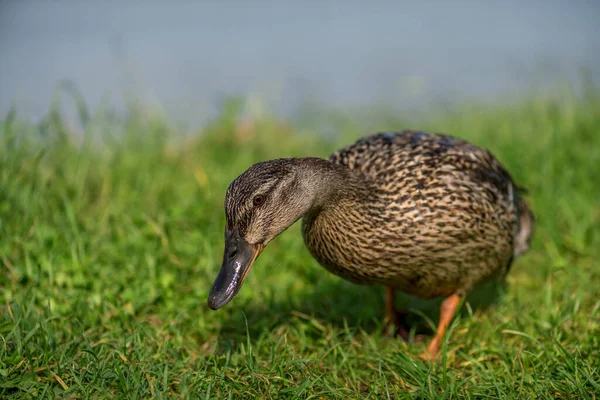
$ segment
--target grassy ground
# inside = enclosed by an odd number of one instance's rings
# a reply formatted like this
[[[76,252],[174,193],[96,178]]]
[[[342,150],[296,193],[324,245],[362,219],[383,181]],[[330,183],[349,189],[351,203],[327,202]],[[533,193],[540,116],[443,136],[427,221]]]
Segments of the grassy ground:
[[[223,247],[223,196],[230,181],[255,161],[284,156],[322,156],[362,135],[349,118],[331,118],[330,127],[340,135],[329,139],[270,120],[257,121],[254,130],[236,128],[236,111],[233,104],[200,135],[183,140],[163,119],[134,111],[123,121],[101,113],[91,117],[83,107],[80,111],[88,135],[76,136],[53,109],[39,126],[26,125],[13,113],[3,123],[0,140],[0,398],[372,398],[597,398],[600,391],[600,102],[594,93],[580,99],[566,95],[557,100],[538,100],[505,107],[469,107],[410,127],[451,133],[491,149],[522,184],[530,189],[530,201],[539,219],[532,251],[513,266],[506,287],[493,286],[470,298],[453,325],[441,358],[436,364],[417,359],[424,346],[387,338],[382,333],[383,289],[355,286],[327,273],[308,255],[297,224],[271,243],[255,265],[238,297],[216,313],[206,306],[208,290],[219,269]],[[435,321],[437,303],[401,298],[400,302],[415,309],[414,320]],[[382,118],[373,122],[373,131],[408,128],[404,119]]]

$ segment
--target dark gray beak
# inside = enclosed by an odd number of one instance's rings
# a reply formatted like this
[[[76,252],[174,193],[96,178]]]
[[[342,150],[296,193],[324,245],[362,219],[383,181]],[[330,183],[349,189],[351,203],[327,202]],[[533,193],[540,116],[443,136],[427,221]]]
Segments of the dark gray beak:
[[[239,291],[252,265],[262,250],[264,246],[260,244],[256,245],[252,245],[243,240],[236,229],[230,234],[226,234],[224,255],[221,269],[211,289],[208,299],[208,304],[211,309],[216,310],[227,304]]]

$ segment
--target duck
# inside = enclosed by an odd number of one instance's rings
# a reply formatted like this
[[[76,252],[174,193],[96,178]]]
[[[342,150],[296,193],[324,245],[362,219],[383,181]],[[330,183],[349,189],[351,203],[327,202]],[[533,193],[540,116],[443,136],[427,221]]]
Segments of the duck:
[[[385,290],[385,326],[394,328],[394,334],[408,340],[410,330],[405,321],[408,311],[395,309],[397,291],[423,299],[442,298],[439,322],[422,358],[432,361],[438,356],[446,331],[465,297],[478,284],[494,279],[504,279],[515,260],[529,250],[535,226],[535,216],[524,197],[526,190],[516,184],[507,170],[490,151],[459,138],[445,134],[404,130],[397,132],[383,132],[364,137],[332,154],[326,159],[314,157],[281,158],[256,163],[232,181],[225,194],[225,245],[222,265],[208,296],[208,307],[215,311],[227,304],[239,291],[252,266],[267,244],[301,218],[304,242],[310,253],[327,271],[356,284],[382,286]]]

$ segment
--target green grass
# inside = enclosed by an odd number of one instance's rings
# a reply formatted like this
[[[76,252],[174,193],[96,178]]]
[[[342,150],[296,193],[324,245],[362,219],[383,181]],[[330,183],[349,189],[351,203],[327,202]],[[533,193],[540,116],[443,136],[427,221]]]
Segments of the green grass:
[[[469,107],[429,119],[411,120],[381,116],[366,122],[372,129],[364,133],[355,125],[359,118],[337,115],[321,123],[340,135],[325,138],[307,124],[291,127],[274,120],[257,120],[253,135],[236,130],[237,107],[231,102],[207,129],[185,138],[162,118],[133,109],[123,120],[98,111],[94,116],[79,108],[86,134],[76,134],[53,107],[40,125],[25,124],[12,112],[2,124],[0,142],[0,398],[398,398],[517,398],[522,399],[599,398],[600,390],[600,99],[593,91],[579,98],[568,93],[507,106]],[[297,224],[271,243],[255,265],[237,298],[218,312],[207,309],[207,294],[220,266],[223,248],[224,213],[222,204],[228,183],[255,161],[284,156],[322,156],[366,133],[410,127],[450,133],[491,149],[530,193],[529,198],[539,220],[532,251],[514,265],[506,285],[470,298],[455,320],[438,363],[428,363],[417,358],[424,344],[409,344],[382,335],[383,297],[382,288],[356,286],[327,273],[308,255]],[[438,302],[404,298],[398,300],[416,311],[413,319],[436,322]]]

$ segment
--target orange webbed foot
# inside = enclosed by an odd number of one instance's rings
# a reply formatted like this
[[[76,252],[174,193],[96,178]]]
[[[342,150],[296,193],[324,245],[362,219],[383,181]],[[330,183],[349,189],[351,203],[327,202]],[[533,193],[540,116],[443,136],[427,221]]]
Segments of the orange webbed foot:
[[[426,351],[418,356],[422,359],[428,361],[433,361],[437,359],[441,345],[447,329],[459,306],[462,298],[457,294],[453,294],[444,300],[441,305],[440,320],[434,337],[431,341]]]

